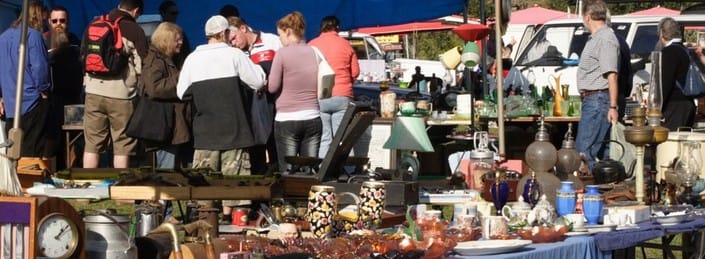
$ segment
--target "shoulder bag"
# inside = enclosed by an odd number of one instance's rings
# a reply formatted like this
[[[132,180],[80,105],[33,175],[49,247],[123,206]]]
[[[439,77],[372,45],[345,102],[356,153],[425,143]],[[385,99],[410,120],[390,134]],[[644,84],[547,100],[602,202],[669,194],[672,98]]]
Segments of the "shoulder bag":
[[[317,57],[318,63],[318,75],[317,80],[318,88],[318,99],[326,99],[332,97],[332,89],[334,85],[335,73],[334,71],[318,48],[312,47]]]
[[[682,85],[677,79],[676,84],[685,96],[692,97],[697,97],[705,95],[705,78],[698,65],[696,60],[688,53],[689,59],[688,70],[686,76],[685,84]]]
[[[151,141],[161,143],[171,142],[174,125],[174,105],[170,102],[162,102],[151,99],[144,95],[142,86],[140,92],[134,99],[134,103],[135,107],[126,127],[126,134],[137,139]]]

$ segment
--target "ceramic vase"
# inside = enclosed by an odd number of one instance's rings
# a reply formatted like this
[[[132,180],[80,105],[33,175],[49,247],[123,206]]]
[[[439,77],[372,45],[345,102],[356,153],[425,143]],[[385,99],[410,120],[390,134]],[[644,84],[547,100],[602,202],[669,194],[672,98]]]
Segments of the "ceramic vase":
[[[496,210],[496,215],[502,215],[501,210],[507,202],[509,195],[509,184],[501,177],[497,176],[494,183],[492,184],[490,189],[492,196],[493,202],[495,206]]]
[[[573,182],[567,181],[562,181],[561,184],[561,188],[557,191],[556,200],[556,209],[559,216],[564,216],[575,212],[576,204],[576,193],[573,187]]]
[[[588,225],[594,225],[598,224],[599,220],[602,216],[602,211],[604,203],[603,196],[599,192],[598,185],[585,185],[586,192],[583,196],[583,212],[587,220]]]
[[[337,203],[335,189],[333,186],[315,185],[310,188],[308,199],[308,207],[306,215],[306,219],[310,226],[311,233],[317,238],[326,238],[330,236],[333,222],[337,207]]]
[[[367,181],[362,184],[360,192],[360,216],[359,220],[362,221],[363,228],[373,230],[377,229],[381,223],[385,204],[386,192],[384,183],[372,181]]]

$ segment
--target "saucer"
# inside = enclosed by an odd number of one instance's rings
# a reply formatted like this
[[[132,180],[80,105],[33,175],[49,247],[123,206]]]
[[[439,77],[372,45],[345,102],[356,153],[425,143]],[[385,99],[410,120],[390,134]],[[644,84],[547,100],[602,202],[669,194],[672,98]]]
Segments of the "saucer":
[[[587,228],[588,232],[592,233],[607,232],[613,231],[616,230],[617,226],[616,224],[604,224],[602,225],[586,225],[585,228]]]
[[[624,224],[626,225],[621,225],[617,226],[616,230],[622,230],[633,229],[637,229],[640,227],[636,224]]]
[[[588,229],[584,227],[580,228],[573,227],[572,231],[570,232],[588,232]]]

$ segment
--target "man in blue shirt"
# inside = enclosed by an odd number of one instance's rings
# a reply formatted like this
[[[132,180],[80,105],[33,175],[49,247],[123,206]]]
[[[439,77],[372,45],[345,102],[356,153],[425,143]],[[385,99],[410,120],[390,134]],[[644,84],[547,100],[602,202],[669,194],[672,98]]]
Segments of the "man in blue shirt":
[[[48,62],[48,56],[41,31],[44,21],[43,14],[46,8],[39,2],[32,2],[28,8],[29,15],[26,47],[27,51],[24,72],[22,101],[20,99],[22,120],[20,127],[24,133],[21,145],[21,157],[50,157],[54,155],[46,153],[44,148],[48,121],[49,102],[47,94],[50,89]],[[15,96],[17,84],[17,75],[19,59],[19,47],[21,35],[21,16],[4,32],[0,36],[0,55],[3,60],[0,64],[0,95],[3,99],[0,103],[0,116],[6,116],[6,130],[12,128],[16,114],[14,108],[16,103]]]

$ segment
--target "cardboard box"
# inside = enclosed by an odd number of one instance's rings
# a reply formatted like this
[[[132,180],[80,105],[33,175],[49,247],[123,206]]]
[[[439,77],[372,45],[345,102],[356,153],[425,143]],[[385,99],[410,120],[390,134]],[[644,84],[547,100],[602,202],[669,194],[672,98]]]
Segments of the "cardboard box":
[[[612,222],[607,214],[627,214],[632,224],[636,224],[642,222],[650,220],[650,208],[645,205],[633,205],[631,206],[622,206],[606,207],[606,211],[603,217],[604,224],[615,224],[619,222]]]

